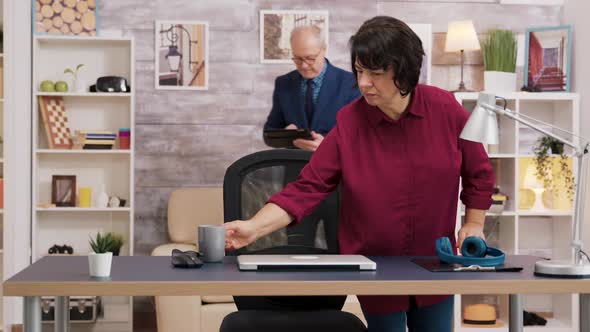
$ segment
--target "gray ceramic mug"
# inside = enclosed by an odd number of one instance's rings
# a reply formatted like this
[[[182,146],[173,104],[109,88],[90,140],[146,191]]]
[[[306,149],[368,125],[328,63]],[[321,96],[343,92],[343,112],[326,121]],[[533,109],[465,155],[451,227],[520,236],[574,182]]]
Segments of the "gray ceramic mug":
[[[198,225],[198,246],[201,260],[204,262],[221,262],[225,255],[225,227],[222,225]]]

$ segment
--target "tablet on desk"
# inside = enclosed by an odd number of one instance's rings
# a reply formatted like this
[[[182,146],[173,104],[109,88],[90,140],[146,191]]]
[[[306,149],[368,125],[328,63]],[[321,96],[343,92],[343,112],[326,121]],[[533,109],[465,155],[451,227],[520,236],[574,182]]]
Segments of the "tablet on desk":
[[[293,140],[298,139],[311,139],[313,138],[309,129],[270,129],[264,130],[263,134],[265,143],[270,146],[275,148],[294,147]]]

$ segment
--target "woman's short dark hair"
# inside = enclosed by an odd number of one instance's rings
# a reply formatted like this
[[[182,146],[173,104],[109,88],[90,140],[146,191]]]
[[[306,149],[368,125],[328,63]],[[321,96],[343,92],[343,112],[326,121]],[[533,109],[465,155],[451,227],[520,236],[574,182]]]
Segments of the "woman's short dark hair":
[[[424,53],[421,40],[406,23],[394,18],[386,16],[377,16],[364,22],[357,32],[349,40],[352,70],[355,76],[358,77],[355,65],[357,61],[362,67],[372,70],[386,70],[391,66],[394,73],[394,84],[399,90],[402,96],[408,95],[418,84]]]

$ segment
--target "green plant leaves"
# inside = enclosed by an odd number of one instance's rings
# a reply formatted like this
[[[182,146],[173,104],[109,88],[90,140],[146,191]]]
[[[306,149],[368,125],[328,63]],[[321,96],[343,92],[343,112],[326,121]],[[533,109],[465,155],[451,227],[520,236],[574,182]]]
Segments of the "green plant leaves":
[[[118,252],[124,243],[124,239],[122,235],[111,232],[108,232],[102,235],[99,231],[94,238],[90,237],[90,241],[89,242],[92,249],[95,253]]]
[[[563,143],[549,136],[544,136],[539,139],[533,150],[535,157],[536,176],[543,181],[544,187],[556,194],[561,190],[558,184],[558,180],[563,177],[563,183],[564,183],[567,195],[570,202],[573,202],[574,191],[575,187],[574,178],[571,168],[568,163],[568,158],[565,154]],[[555,171],[553,168],[552,153],[552,148],[559,150],[554,152],[560,155],[559,163],[559,171]]]
[[[494,71],[516,73],[517,41],[515,35],[512,31],[495,29],[489,31],[482,44],[482,50],[484,57],[484,61],[485,71]]]

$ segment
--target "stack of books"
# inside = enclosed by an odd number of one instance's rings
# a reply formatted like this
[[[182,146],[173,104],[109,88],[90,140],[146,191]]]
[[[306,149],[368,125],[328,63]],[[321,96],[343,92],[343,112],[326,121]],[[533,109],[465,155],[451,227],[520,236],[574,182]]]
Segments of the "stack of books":
[[[116,139],[117,134],[112,132],[106,131],[87,131],[75,130],[75,138],[73,144],[73,149],[113,149]]]

